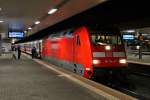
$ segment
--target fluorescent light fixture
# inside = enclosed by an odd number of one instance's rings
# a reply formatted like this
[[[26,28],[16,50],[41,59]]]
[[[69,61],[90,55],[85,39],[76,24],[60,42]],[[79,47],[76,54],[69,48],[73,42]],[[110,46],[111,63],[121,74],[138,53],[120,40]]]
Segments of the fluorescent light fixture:
[[[15,39],[11,39],[13,40],[10,42],[14,44],[16,40]]]
[[[30,27],[27,29],[31,30],[33,28]]]
[[[0,20],[0,23],[3,23],[5,21]]]
[[[27,33],[26,29],[24,32],[25,33]]]
[[[139,51],[140,47],[139,44],[138,46],[137,44],[136,49],[138,49]]]
[[[48,14],[52,14],[56,12],[58,9],[56,8],[52,8],[54,9],[49,10]]]
[[[39,24],[40,22],[41,21],[36,21],[35,24]]]
[[[136,31],[134,30],[124,30],[126,31],[122,31],[125,32],[132,33]]]
[[[42,43],[42,40],[40,40],[38,41]]]

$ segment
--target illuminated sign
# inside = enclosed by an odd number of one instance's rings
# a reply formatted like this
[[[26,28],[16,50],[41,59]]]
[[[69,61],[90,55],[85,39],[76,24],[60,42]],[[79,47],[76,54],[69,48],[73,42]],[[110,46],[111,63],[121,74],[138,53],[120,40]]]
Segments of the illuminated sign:
[[[134,35],[128,35],[130,34],[127,35],[126,33],[124,36],[123,34],[123,39],[126,40],[133,40],[134,39]]]
[[[24,32],[9,32],[8,35],[9,38],[23,38],[24,36]]]

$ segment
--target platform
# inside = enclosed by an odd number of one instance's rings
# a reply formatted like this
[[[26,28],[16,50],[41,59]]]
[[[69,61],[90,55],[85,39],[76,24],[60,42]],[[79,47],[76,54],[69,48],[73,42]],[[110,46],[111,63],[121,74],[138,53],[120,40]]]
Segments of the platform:
[[[33,60],[29,57],[22,55],[20,60],[18,60],[12,59],[12,55],[11,54],[7,54],[0,56],[0,80],[1,78],[0,85],[0,100],[112,100],[110,99],[116,100],[120,100],[117,96],[120,96],[121,100],[124,100],[122,98],[130,100],[134,100],[136,99],[121,93],[114,90],[109,89],[105,87],[106,92],[111,92],[110,94],[108,93],[108,94],[99,89],[101,88],[100,87],[94,88],[85,84],[85,78],[83,78],[84,82],[80,82],[80,86],[76,81],[79,79],[73,80],[72,77],[66,74],[60,74],[53,70],[51,70],[42,65],[37,63],[40,60]],[[90,80],[86,79],[86,82],[91,83],[95,85],[95,83],[92,83]],[[85,88],[85,86],[87,86],[90,88]],[[92,92],[96,91],[100,93]],[[113,97],[112,93],[113,94],[115,95]],[[65,77],[63,76],[66,75]],[[70,80],[68,79],[71,78]]]
[[[37,63],[32,61],[31,59],[27,59],[26,57],[23,57],[19,60],[11,59],[11,56],[7,55],[3,56],[5,57],[0,57],[0,75],[1,79],[0,84],[0,91],[1,97],[0,95],[0,100],[70,100],[71,97],[71,100],[98,100],[98,97],[89,92],[85,89],[70,81],[65,79],[52,71],[51,71]]]
[[[127,58],[129,63],[134,63],[138,64],[149,65],[150,67],[150,52],[147,52],[142,54],[142,58],[140,60],[139,57],[138,53],[127,53]]]

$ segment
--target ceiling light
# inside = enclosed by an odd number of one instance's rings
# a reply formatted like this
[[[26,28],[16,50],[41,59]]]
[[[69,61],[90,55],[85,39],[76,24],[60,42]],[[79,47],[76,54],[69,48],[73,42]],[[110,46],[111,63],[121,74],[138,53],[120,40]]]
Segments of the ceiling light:
[[[16,40],[17,39],[12,39],[11,43],[13,43],[14,44]]]
[[[0,23],[3,23],[5,21],[0,20]]]
[[[122,31],[125,32],[130,33],[134,33],[136,31],[134,30],[124,30],[126,31]]]
[[[26,29],[24,32],[25,33],[27,33]]]
[[[58,9],[56,8],[52,8],[54,9],[49,10],[48,14],[52,14],[56,12]]]
[[[35,24],[39,24],[40,22],[41,21],[36,21]]]
[[[30,27],[27,29],[31,30],[33,28]]]

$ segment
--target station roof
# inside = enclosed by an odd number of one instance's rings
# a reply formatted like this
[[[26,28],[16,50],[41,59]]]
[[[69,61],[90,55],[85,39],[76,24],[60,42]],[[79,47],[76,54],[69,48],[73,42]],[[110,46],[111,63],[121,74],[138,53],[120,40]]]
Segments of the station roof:
[[[7,29],[12,30],[25,30],[29,27],[33,27],[33,29],[29,31],[31,35],[17,42],[23,42],[30,41],[42,38],[53,32],[65,29],[82,25],[98,26],[100,27],[104,26],[108,26],[117,27],[121,29],[127,29],[134,28],[149,27],[150,25],[150,13],[149,15],[148,11],[150,8],[148,1],[144,0],[142,1],[120,0],[81,0],[43,0],[27,0],[23,1],[17,0],[5,1],[7,0],[2,0],[0,3],[2,5],[1,18],[5,19],[9,28]],[[60,8],[57,12],[52,15],[48,15],[47,13],[52,7]],[[34,21],[36,21],[37,20],[41,20],[41,23],[38,25],[34,25]],[[8,9],[3,9],[3,8],[7,8]]]
[[[28,30],[29,27],[32,27],[32,31],[31,29],[28,33],[30,34],[35,33],[39,31],[55,24],[74,15],[79,13],[94,6],[103,2],[105,0],[0,0],[0,33],[6,33],[9,31],[23,31]],[[55,13],[50,15],[48,12],[50,10],[54,8],[56,8],[59,10]],[[35,21],[39,21],[42,22],[38,25],[35,25]],[[2,21],[4,22],[1,22]]]

